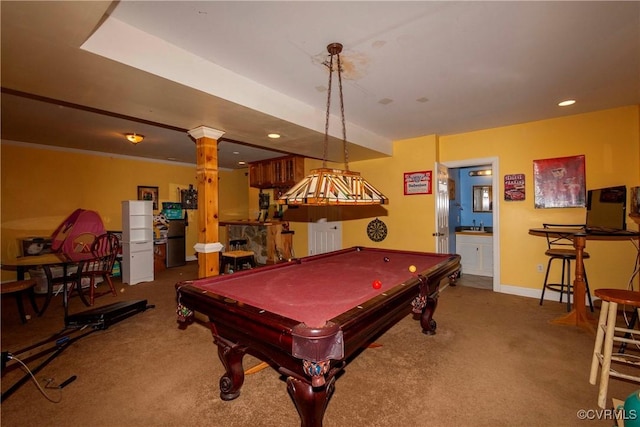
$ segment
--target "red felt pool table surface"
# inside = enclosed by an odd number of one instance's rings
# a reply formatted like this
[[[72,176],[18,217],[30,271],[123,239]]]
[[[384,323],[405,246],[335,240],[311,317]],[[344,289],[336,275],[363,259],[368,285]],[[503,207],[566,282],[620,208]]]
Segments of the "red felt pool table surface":
[[[451,255],[400,251],[367,248],[363,250],[352,248],[330,254],[304,258],[299,261],[237,273],[197,280],[190,284],[194,287],[304,323],[311,327],[321,327],[329,320],[397,286],[402,286],[419,274],[425,274],[431,269],[448,260]],[[372,283],[377,280],[383,285],[378,289],[374,288]],[[409,272],[410,266],[416,266],[416,273]]]
[[[192,312],[199,312],[209,318],[209,326],[226,373],[220,379],[220,397],[224,400],[237,399],[244,381],[243,358],[246,352],[258,356],[287,377],[287,389],[299,413],[302,427],[320,427],[327,403],[333,393],[335,380],[351,357],[378,336],[410,313],[419,321],[423,334],[435,335],[436,323],[433,319],[442,280],[455,281],[460,268],[460,255],[438,254],[355,247],[274,265],[238,272],[232,274],[177,283],[178,319],[186,325],[193,320]],[[372,285],[376,279],[383,285],[377,290]],[[415,273],[408,270],[411,265],[416,267]]]

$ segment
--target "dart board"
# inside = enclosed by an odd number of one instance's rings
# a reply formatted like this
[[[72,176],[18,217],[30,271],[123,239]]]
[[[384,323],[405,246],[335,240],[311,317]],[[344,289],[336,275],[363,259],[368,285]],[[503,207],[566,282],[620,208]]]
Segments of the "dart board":
[[[387,228],[384,222],[376,218],[376,219],[371,221],[367,226],[367,234],[369,238],[373,241],[378,242],[384,240],[387,235]]]

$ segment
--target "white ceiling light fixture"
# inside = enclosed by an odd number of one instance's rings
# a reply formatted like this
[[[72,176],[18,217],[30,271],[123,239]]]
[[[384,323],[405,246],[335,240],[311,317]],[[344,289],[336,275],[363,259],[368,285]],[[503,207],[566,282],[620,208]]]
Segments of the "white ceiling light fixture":
[[[385,196],[363,178],[359,172],[349,171],[343,96],[340,54],[343,47],[341,43],[333,43],[328,45],[329,59],[325,64],[329,70],[329,81],[327,93],[327,104],[324,141],[323,168],[311,170],[309,175],[292,187],[276,201],[280,204],[299,206],[325,206],[334,205],[352,206],[385,204],[389,202]],[[337,69],[341,118],[342,122],[342,134],[345,170],[326,168],[328,152],[328,136],[332,82],[333,74]],[[338,60],[334,68],[334,56]]]
[[[277,133],[271,133],[267,135],[269,138],[273,139],[277,139],[281,137],[281,135]]]
[[[133,144],[135,145],[143,141],[144,137],[144,135],[142,135],[134,133],[129,133],[125,135],[127,139],[128,140]]]
[[[572,99],[570,99],[568,100],[562,101],[558,103],[558,106],[563,107],[572,105],[576,103],[576,101]]]

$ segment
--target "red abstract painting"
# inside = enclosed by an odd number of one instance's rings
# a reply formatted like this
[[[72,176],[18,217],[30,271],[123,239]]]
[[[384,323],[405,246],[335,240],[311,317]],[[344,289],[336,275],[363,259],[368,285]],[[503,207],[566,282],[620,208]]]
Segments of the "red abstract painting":
[[[555,208],[578,207],[586,207],[585,155],[576,156],[548,159],[534,160],[535,200],[535,208]]]

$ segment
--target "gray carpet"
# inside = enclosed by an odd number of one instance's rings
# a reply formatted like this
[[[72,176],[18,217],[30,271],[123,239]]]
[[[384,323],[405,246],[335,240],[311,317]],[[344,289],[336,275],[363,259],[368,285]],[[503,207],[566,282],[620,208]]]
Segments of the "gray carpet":
[[[541,308],[535,299],[499,294],[486,289],[464,286],[464,276],[460,285],[444,290],[435,316],[439,331],[434,337],[422,334],[418,323],[408,316],[376,340],[380,347],[365,349],[345,370],[336,383],[336,391],[328,406],[324,426],[532,426],[615,425],[612,419],[582,421],[576,413],[581,409],[597,409],[597,387],[587,383],[594,336],[576,327],[552,325],[549,321],[564,314],[566,306],[548,301]],[[30,381],[1,404],[2,426],[297,426],[300,419],[287,393],[284,380],[271,367],[247,376],[239,398],[229,402],[220,400],[218,382],[223,370],[207,326],[196,323],[181,331],[176,324],[174,282],[197,276],[197,267],[194,263],[160,272],[154,282],[131,286],[115,283],[120,295],[99,297],[97,305],[132,299],[146,299],[157,306],[75,342],[35,377],[52,379],[55,385],[76,374],[77,379],[63,390],[45,389],[58,403],[47,401]],[[63,328],[63,315],[59,296],[42,318],[34,318],[24,325],[19,322],[12,298],[2,301],[2,350],[16,351],[49,336]],[[614,397],[623,399],[639,386],[612,378],[608,402]],[[6,391],[23,373],[17,369],[2,377],[2,391]],[[70,312],[86,310],[77,297],[71,299]],[[245,369],[261,362],[246,356]]]

